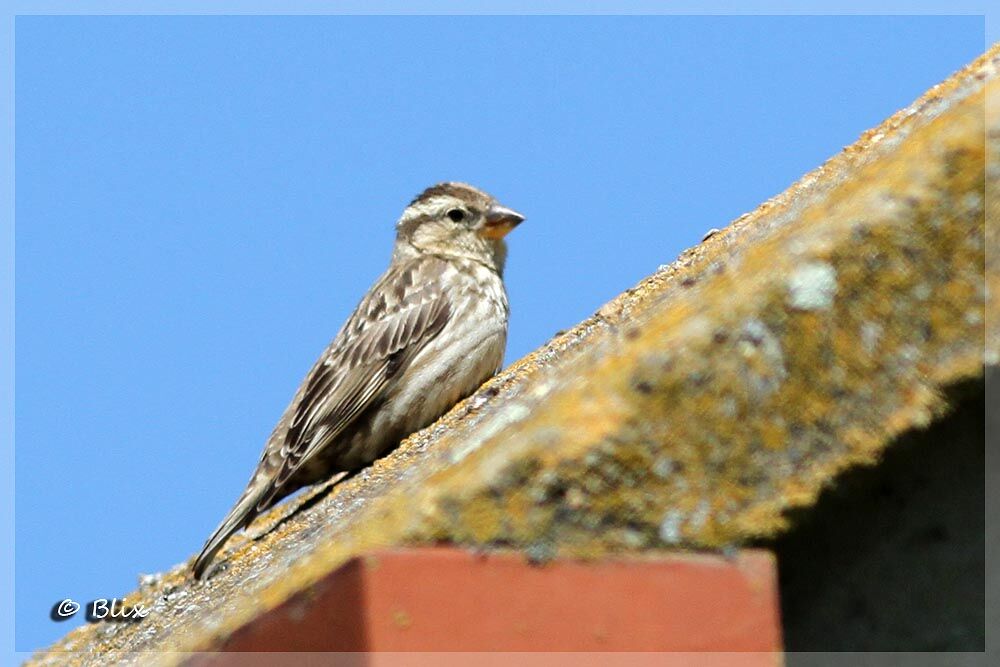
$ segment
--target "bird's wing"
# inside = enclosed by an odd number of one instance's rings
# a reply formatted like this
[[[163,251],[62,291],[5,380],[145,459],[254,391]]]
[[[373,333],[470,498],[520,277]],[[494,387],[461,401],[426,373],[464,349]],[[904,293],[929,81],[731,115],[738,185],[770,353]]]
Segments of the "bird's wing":
[[[324,356],[306,378],[304,391],[293,412],[281,449],[281,467],[275,471],[271,487],[275,493],[314,455],[332,442],[367,408],[379,399],[388,382],[403,371],[422,348],[439,334],[451,314],[451,306],[442,285],[441,274],[446,265],[436,258],[426,258],[387,272],[360,303]],[[272,494],[266,494],[258,504],[258,510],[263,510]]]
[[[380,398],[388,382],[405,370],[415,355],[440,333],[453,310],[441,276],[448,266],[444,261],[433,257],[425,257],[403,265],[393,265],[362,300],[329,347],[312,369],[270,438],[254,474],[241,497],[206,542],[194,563],[195,578],[201,579],[214,556],[229,537],[284,495],[282,487],[313,455],[331,443],[362,412]]]

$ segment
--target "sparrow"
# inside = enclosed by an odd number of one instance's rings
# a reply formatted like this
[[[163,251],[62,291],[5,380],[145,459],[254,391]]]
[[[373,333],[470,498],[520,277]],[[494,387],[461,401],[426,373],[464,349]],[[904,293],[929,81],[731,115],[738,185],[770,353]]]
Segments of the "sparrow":
[[[196,579],[202,579],[209,564],[228,538],[274,504],[302,487],[363,468],[395,448],[408,435],[429,425],[500,370],[506,343],[509,303],[502,278],[506,254],[505,236],[525,218],[519,213],[498,203],[492,196],[465,183],[445,182],[426,189],[407,206],[396,225],[396,238],[389,267],[370,289],[313,366],[267,440],[256,469],[241,496],[205,544],[192,567]]]

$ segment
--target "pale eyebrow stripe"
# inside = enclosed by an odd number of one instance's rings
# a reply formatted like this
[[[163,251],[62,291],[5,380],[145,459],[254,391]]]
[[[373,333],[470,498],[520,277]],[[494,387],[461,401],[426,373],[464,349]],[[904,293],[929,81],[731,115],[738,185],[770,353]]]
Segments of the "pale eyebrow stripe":
[[[430,215],[447,204],[454,201],[454,198],[449,196],[436,196],[421,202],[410,205],[404,212],[400,220],[401,223],[411,220],[418,217]]]

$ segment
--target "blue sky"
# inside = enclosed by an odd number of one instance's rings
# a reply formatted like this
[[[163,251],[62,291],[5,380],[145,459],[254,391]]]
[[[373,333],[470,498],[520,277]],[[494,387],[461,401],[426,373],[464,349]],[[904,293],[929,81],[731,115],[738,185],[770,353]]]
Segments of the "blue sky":
[[[660,17],[18,17],[16,24],[16,649],[30,650],[52,642],[80,620],[56,624],[48,616],[56,600],[121,596],[135,588],[137,573],[166,569],[195,552],[241,491],[267,435],[305,372],[389,258],[395,219],[412,196],[435,181],[456,179],[479,185],[529,217],[511,236],[507,280],[512,310],[507,362],[516,360],[696,243],[704,233],[755,207],[983,51],[983,20],[975,17]]]

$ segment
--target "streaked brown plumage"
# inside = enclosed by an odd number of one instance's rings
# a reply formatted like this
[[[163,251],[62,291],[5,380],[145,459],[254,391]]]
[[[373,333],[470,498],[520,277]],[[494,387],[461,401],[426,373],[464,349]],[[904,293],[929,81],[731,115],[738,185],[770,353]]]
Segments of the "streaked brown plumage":
[[[424,191],[410,203],[397,224],[397,237],[389,269],[377,280],[308,374],[267,441],[256,470],[239,500],[208,540],[192,566],[196,577],[201,578],[218,550],[232,534],[249,524],[256,516],[301,487],[330,478],[335,473],[357,470],[396,447],[405,436],[431,423],[499,370],[506,341],[508,305],[502,274],[506,251],[503,236],[524,219],[521,215],[498,204],[490,195],[462,183],[442,183]]]

